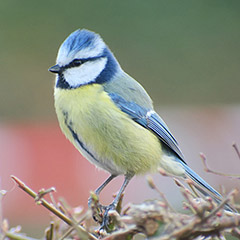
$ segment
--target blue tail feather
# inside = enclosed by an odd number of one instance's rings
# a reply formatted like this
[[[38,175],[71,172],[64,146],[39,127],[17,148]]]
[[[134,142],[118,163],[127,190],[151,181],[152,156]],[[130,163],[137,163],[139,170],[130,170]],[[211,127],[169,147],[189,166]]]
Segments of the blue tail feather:
[[[187,174],[193,181],[197,183],[202,187],[207,190],[215,196],[213,197],[217,197],[221,199],[222,197],[220,193],[218,192],[212,187],[203,179],[189,167],[185,164],[182,164]],[[204,195],[210,195],[206,193],[205,193]]]
[[[200,191],[204,196],[210,196],[218,203],[220,203],[221,202],[223,198],[221,194],[218,192],[212,187],[203,179],[189,167],[184,162],[180,161],[185,170],[187,175],[196,183],[198,184],[194,186],[198,189],[196,190]],[[225,204],[225,209],[229,211],[237,213],[237,211],[228,204]]]

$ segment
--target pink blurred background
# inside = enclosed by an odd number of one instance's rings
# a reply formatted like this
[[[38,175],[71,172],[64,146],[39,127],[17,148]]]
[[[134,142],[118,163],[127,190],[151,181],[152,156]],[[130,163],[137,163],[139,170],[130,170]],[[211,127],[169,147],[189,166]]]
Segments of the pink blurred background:
[[[12,124],[0,124],[0,164],[1,188],[8,191],[2,200],[3,216],[8,218],[12,226],[20,224],[32,231],[37,217],[38,226],[42,226],[42,230],[48,224],[49,214],[43,207],[35,204],[32,198],[17,187],[13,188],[14,184],[9,175],[15,175],[36,191],[42,188],[56,187],[57,191],[53,196],[57,199],[62,196],[71,206],[80,206],[87,207],[87,200],[89,196],[89,191],[97,188],[109,174],[97,169],[81,156],[77,150],[69,143],[59,129],[57,121],[52,123]],[[180,144],[189,165],[203,177],[213,186],[219,190],[219,186],[223,185],[227,191],[235,187],[239,187],[239,181],[203,172],[203,165],[199,156],[199,152],[203,152],[207,157],[209,167],[217,171],[237,174],[240,170],[240,160],[231,145],[235,142],[240,145],[240,107],[227,107],[213,107],[203,108],[199,107],[173,108],[164,108],[158,111],[167,123]],[[159,198],[158,194],[148,187],[144,176],[133,179],[127,189],[124,199],[124,205],[130,202],[139,203],[148,199]],[[180,208],[182,198],[176,186],[171,179],[164,177],[159,174],[153,174],[155,182],[159,188],[168,198],[175,208]],[[119,177],[108,186],[101,194],[101,202],[107,204],[112,200],[112,194],[118,190],[124,178]]]

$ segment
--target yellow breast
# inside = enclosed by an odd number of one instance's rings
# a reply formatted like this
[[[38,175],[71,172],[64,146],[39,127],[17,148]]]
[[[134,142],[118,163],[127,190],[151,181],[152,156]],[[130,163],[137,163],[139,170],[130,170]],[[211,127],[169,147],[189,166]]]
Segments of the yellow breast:
[[[85,157],[95,164],[113,174],[124,174],[130,172],[136,174],[141,174],[150,171],[156,170],[162,155],[161,145],[157,137],[149,131],[138,124],[131,119],[124,113],[113,103],[108,94],[104,92],[102,86],[98,84],[93,84],[70,90],[55,88],[55,106],[60,126],[66,136]],[[76,135],[79,141],[76,141]]]

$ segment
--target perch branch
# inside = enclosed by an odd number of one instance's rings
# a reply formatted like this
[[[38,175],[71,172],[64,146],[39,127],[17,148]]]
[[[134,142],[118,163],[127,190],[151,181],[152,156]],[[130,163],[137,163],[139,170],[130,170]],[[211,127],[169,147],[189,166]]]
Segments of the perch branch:
[[[51,204],[46,201],[45,199],[41,199],[40,204],[46,208],[61,219],[70,226],[74,227],[77,232],[81,233],[85,239],[97,240],[97,238],[90,233],[87,232],[82,226],[78,225],[65,215],[57,209]],[[38,198],[38,194],[35,192],[18,178],[14,176],[10,176],[19,187],[20,188],[36,200]]]

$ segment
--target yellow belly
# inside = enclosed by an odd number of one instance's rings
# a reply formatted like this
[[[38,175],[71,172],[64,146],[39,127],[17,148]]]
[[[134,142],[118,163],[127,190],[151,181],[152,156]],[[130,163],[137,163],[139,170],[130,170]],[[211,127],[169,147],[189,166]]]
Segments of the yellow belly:
[[[156,170],[159,165],[162,155],[161,143],[155,135],[132,120],[124,113],[116,107],[109,97],[103,90],[101,85],[93,84],[74,89],[67,90],[61,89],[55,89],[55,107],[61,129],[69,140],[81,151],[79,146],[74,139],[72,132],[69,129],[69,125],[84,145],[84,146],[97,160],[97,165],[113,174],[124,174],[128,173],[139,174],[143,174],[147,172]],[[91,161],[87,155],[84,155]]]

